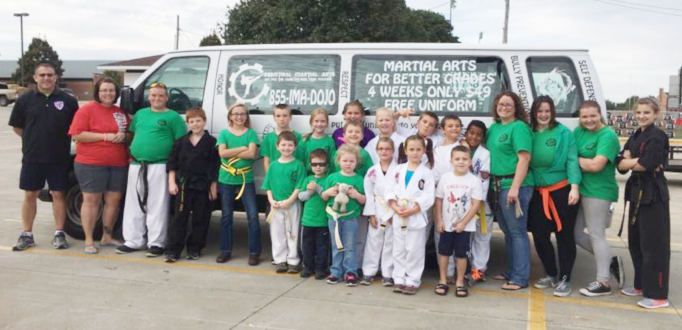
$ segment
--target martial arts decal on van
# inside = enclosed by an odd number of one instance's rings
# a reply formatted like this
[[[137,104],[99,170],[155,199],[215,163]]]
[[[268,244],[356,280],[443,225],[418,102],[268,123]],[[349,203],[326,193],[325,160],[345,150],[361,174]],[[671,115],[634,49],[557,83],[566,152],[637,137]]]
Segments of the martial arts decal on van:
[[[380,107],[395,109],[414,108],[417,112],[432,111],[439,113],[454,112],[476,115],[489,112],[493,97],[501,90],[503,76],[506,77],[504,64],[498,57],[433,56],[390,55],[357,55],[353,61],[353,78],[351,99],[359,99],[370,111]]]
[[[576,87],[572,79],[569,74],[557,67],[555,67],[550,71],[545,73],[539,72],[533,74],[534,87],[537,91],[538,95],[543,95],[550,96],[554,100],[555,104],[563,104],[568,100],[569,94],[575,91]]]
[[[578,86],[579,78],[573,61],[567,57],[541,57],[531,56],[526,59],[527,69],[530,75],[531,83],[534,98],[543,95],[551,97],[555,103],[557,115],[570,115],[577,110],[579,106],[583,101],[582,91]]]
[[[283,103],[287,104],[291,107],[294,114],[309,114],[314,108],[323,108],[329,111],[336,108],[338,100],[340,57],[335,55],[260,55],[256,56],[235,56],[230,59],[228,65],[228,103],[243,103],[248,105],[250,110],[257,110],[261,113],[271,113],[274,106]]]

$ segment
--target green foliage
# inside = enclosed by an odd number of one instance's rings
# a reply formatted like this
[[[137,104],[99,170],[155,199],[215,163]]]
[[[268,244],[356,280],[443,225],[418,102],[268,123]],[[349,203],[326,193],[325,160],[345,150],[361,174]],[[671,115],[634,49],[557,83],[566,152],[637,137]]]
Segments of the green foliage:
[[[33,38],[27,50],[18,62],[19,66],[16,71],[12,75],[10,79],[13,81],[18,82],[22,80],[21,68],[23,67],[24,72],[22,85],[26,86],[30,83],[34,83],[33,76],[35,66],[43,62],[49,62],[55,66],[56,72],[59,77],[63,76],[64,71],[62,67],[62,62],[59,58],[58,54],[53,49],[47,41],[37,38]]]
[[[210,35],[206,36],[204,36],[200,43],[199,47],[208,46],[214,46],[221,45],[222,43],[220,39],[216,34],[215,32]]]
[[[226,44],[289,43],[373,42],[458,42],[457,38],[451,35],[452,27],[441,15],[423,10],[412,10],[406,7],[405,0],[244,0],[228,11],[228,22],[219,28]]]
[[[123,76],[121,72],[120,71],[106,70],[101,75],[102,78],[106,76],[111,78],[117,82],[119,86],[122,86],[123,84]]]

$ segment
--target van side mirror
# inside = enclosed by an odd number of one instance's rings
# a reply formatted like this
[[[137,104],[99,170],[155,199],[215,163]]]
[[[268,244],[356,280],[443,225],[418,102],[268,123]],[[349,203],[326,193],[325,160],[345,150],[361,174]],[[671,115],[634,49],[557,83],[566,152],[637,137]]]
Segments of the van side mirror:
[[[129,87],[126,87],[121,90],[120,103],[120,108],[129,114],[133,114],[136,110],[135,103],[136,105],[135,94],[135,90]]]

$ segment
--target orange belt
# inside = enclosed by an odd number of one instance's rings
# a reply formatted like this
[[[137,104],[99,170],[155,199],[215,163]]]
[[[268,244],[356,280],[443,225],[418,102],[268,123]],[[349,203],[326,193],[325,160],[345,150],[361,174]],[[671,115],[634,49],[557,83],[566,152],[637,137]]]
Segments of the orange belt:
[[[550,210],[553,215],[556,222],[557,228],[557,232],[560,232],[562,230],[562,226],[560,218],[558,212],[556,208],[555,203],[550,194],[552,192],[568,186],[568,182],[567,179],[554,184],[549,186],[541,187],[535,189],[540,192],[542,198],[543,210],[545,215],[548,219],[552,220],[552,216],[550,216]]]

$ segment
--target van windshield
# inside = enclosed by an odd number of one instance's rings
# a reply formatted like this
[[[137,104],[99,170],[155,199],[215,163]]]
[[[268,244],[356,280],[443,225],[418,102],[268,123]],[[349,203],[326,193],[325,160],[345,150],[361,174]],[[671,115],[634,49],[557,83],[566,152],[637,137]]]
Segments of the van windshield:
[[[332,114],[338,105],[338,98],[340,59],[339,55],[251,55],[249,56],[233,56],[228,63],[228,89],[227,98],[228,104],[244,103],[251,113],[270,114],[276,104],[288,104],[292,110],[292,114],[310,114],[315,108],[322,108]]]
[[[452,112],[462,115],[480,116],[489,113],[495,96],[508,86],[506,67],[501,59],[496,57],[447,56],[380,55],[358,55],[353,58],[353,81],[350,98],[358,100],[372,113],[379,107],[386,107],[392,109],[404,109],[413,108],[416,112],[431,111],[441,115]]]

